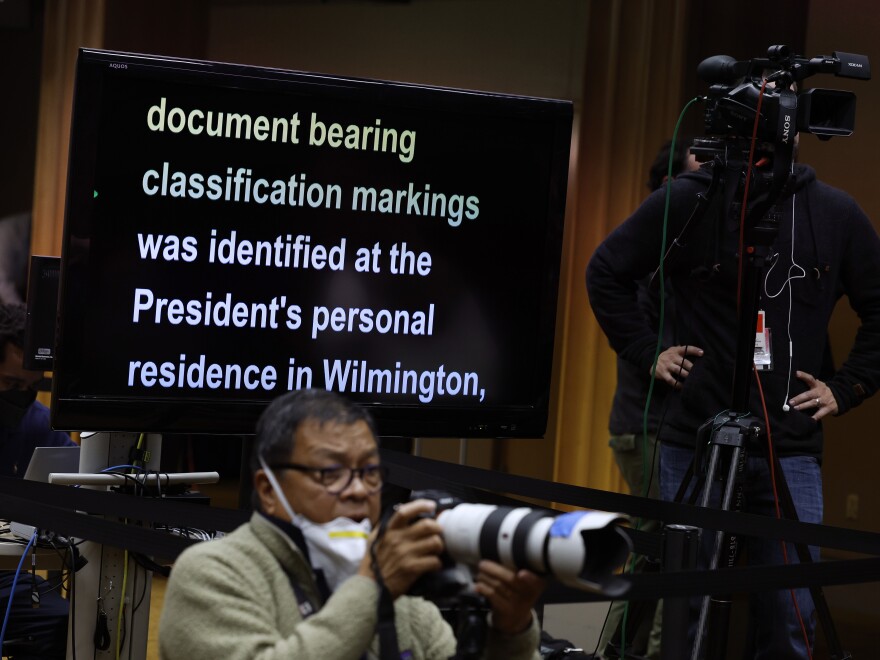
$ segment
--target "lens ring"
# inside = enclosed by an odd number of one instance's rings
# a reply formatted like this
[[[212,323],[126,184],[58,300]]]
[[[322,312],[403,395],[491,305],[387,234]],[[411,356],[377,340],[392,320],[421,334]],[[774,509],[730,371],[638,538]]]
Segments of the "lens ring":
[[[541,574],[539,567],[531,565],[529,561],[527,542],[529,535],[536,524],[541,520],[548,517],[553,517],[554,514],[548,511],[540,509],[534,509],[520,520],[514,533],[512,544],[512,551],[514,564],[518,568],[527,568],[536,573]]]

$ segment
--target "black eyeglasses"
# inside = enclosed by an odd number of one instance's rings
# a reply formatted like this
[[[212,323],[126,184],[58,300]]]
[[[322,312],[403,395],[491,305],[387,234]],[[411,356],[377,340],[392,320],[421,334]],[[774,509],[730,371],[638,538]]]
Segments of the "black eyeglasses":
[[[375,494],[382,489],[387,473],[385,466],[379,465],[369,465],[359,468],[351,468],[340,466],[335,466],[322,468],[293,463],[281,463],[270,466],[274,470],[288,469],[306,473],[319,483],[331,494],[337,495],[346,490],[353,481],[356,474],[369,494]]]

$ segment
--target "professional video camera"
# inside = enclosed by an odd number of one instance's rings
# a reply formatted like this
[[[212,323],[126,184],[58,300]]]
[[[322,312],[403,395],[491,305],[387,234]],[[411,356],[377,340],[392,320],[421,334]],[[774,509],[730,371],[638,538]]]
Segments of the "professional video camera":
[[[727,55],[718,55],[703,60],[696,70],[701,79],[711,84],[705,115],[706,133],[712,135],[736,135],[750,137],[753,133],[763,78],[769,81],[760,103],[757,138],[772,143],[788,143],[796,132],[812,133],[825,140],[835,136],[849,136],[853,133],[855,113],[855,95],[847,91],[814,88],[797,94],[791,86],[816,73],[830,73],[840,77],[870,80],[870,67],[867,56],[840,52],[808,59],[792,54],[786,45],[774,45],[769,48],[766,58],[738,61]]]
[[[698,65],[697,72],[700,78],[711,85],[706,99],[705,132],[709,137],[696,139],[691,150],[698,161],[720,160],[727,167],[745,162],[752,146],[760,159],[772,164],[759,171],[751,170],[754,216],[758,218],[774,204],[790,178],[797,132],[812,133],[824,141],[834,136],[849,136],[853,133],[855,116],[855,94],[847,91],[816,88],[797,93],[797,83],[817,73],[829,73],[842,77],[870,80],[870,65],[866,56],[840,52],[808,59],[792,54],[786,45],[774,45],[768,49],[766,58],[738,61],[727,55],[718,55],[705,59]],[[751,139],[753,135],[759,144],[753,145]]]
[[[437,503],[435,517],[442,527],[445,546],[444,567],[441,571],[423,576],[413,588],[413,592],[440,603],[454,601],[472,585],[471,569],[482,559],[490,559],[511,568],[526,568],[537,574],[550,576],[571,587],[616,596],[624,593],[625,583],[615,577],[615,571],[622,566],[631,548],[630,539],[617,524],[626,520],[620,514],[595,511],[581,511],[559,514],[540,509],[464,503],[446,492],[430,491],[413,491],[411,499],[431,499]]]

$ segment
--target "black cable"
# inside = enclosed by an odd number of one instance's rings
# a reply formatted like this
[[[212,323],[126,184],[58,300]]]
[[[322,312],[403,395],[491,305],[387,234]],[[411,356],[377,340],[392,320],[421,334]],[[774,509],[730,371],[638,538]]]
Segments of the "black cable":
[[[101,543],[100,548],[100,555],[97,593],[98,591],[97,604],[100,609],[98,610],[93,638],[95,650],[106,651],[109,647],[110,643],[109,638],[109,630],[107,626],[107,619],[106,612],[103,612],[103,595],[102,591],[104,562],[103,561],[105,545]],[[92,657],[97,657],[95,652]]]
[[[599,646],[601,642],[601,639],[610,616],[611,607],[612,607],[615,601],[611,601],[608,608],[607,608],[605,617],[597,639],[595,647],[591,657],[599,657]]]
[[[130,623],[131,630],[128,631],[127,637],[130,639],[134,639],[134,629],[137,609],[142,601],[142,599],[136,604],[132,604]],[[132,590],[133,600],[134,602],[134,595],[137,591],[138,580],[140,571],[138,570],[139,566],[135,565],[133,568],[134,573],[132,585]],[[129,660],[131,660],[132,654],[133,644],[129,644],[129,649],[128,654]],[[145,574],[143,582],[144,584],[144,592],[147,581]],[[129,553],[130,558],[132,553]]]
[[[51,586],[41,591],[41,595],[44,595],[53,591],[59,590],[65,585],[65,581],[69,581],[69,576],[70,570],[61,569],[61,575],[56,584],[51,585],[49,579],[45,580],[44,583]]]
[[[133,616],[140,607],[145,599],[147,591],[148,580],[146,574],[148,569],[143,566],[140,567],[144,570],[144,575],[143,586],[142,591],[137,603],[134,606],[132,612]]]
[[[157,482],[158,480],[158,475],[156,471],[145,470],[140,474],[141,480],[141,490],[138,496],[145,497],[147,492],[147,481],[150,475],[153,474],[157,475]]]
[[[652,455],[650,471],[648,477],[648,483],[645,489],[645,497],[650,491],[651,487],[653,484],[654,474],[657,463],[660,443],[659,436],[665,422],[665,417],[668,410],[669,402],[667,398],[664,403],[660,418],[655,435],[655,440]]]
[[[145,555],[138,553],[130,552],[131,558],[146,571],[151,571],[167,578],[170,574],[170,568],[157,563]]]
[[[124,482],[128,482],[130,479],[134,484],[133,489],[135,495],[140,495],[141,484],[138,480],[136,475],[132,475],[128,473],[115,471],[111,471],[106,473],[107,474],[116,475],[124,477]],[[120,488],[120,486],[114,486],[114,488]]]
[[[70,614],[72,625],[70,626],[71,634],[71,638],[72,660],[76,660],[76,620],[75,597],[76,590],[75,577],[76,570],[71,570],[69,574],[69,581],[70,609]],[[71,554],[73,554],[74,545],[71,541],[70,544]]]

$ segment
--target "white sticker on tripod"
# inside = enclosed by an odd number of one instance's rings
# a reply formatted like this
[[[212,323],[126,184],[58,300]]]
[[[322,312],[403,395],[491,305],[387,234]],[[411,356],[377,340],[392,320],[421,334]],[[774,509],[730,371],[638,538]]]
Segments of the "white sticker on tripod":
[[[766,319],[764,310],[759,310],[757,316],[756,333],[754,355],[754,364],[757,369],[763,371],[772,371],[773,367],[771,336],[770,328],[766,324]]]

